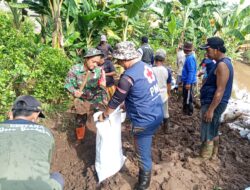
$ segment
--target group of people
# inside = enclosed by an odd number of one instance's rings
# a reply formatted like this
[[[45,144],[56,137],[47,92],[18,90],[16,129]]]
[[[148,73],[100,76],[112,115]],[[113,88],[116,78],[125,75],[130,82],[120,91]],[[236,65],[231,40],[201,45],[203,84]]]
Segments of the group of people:
[[[226,51],[225,45],[223,39],[216,37],[207,38],[207,44],[200,46],[200,49],[206,50],[205,57],[200,64],[201,70],[197,75],[197,64],[192,42],[186,42],[183,47],[179,48],[179,51],[177,55],[177,63],[179,63],[181,74],[177,73],[180,79],[178,85],[182,85],[183,105],[183,113],[192,116],[193,112],[193,89],[197,82],[197,76],[199,77],[203,75],[202,84],[200,91],[201,113],[201,141],[202,143],[200,151],[200,156],[205,159],[216,159],[217,157],[219,145],[219,128],[221,115],[225,110],[231,96],[234,72],[231,60],[225,55]],[[185,55],[183,58],[182,50]],[[184,63],[182,67],[181,63]]]
[[[161,125],[164,133],[167,131],[169,124],[168,101],[171,89],[171,71],[165,67],[166,51],[162,49],[158,49],[155,53],[149,45],[147,36],[142,38],[142,46],[137,50],[132,42],[127,41],[116,44],[114,50],[107,42],[106,36],[101,36],[101,42],[97,48],[90,48],[83,57],[83,63],[74,65],[68,73],[65,84],[65,88],[74,98],[74,103],[78,124],[77,128],[84,131],[87,119],[94,112],[98,110],[104,111],[98,118],[100,122],[104,121],[119,105],[124,104],[127,115],[131,122],[131,133],[134,138],[135,149],[139,163],[139,175],[135,190],[145,190],[150,186],[152,165],[151,151],[152,137]],[[19,189],[53,189],[63,189],[64,182],[62,176],[58,173],[49,173],[51,157],[54,145],[54,138],[48,129],[35,123],[39,117],[44,117],[41,108],[41,104],[33,96],[21,96],[15,101],[10,115],[10,119],[0,124],[0,146],[1,152],[0,159],[4,164],[0,164],[0,185],[6,189],[15,189],[16,183]],[[199,48],[206,50],[208,58],[216,62],[211,68],[207,69],[201,90],[201,111],[202,115],[201,130],[201,156],[208,159],[216,157],[219,143],[218,132],[220,116],[224,112],[231,94],[233,78],[233,68],[230,60],[225,54],[226,50],[223,40],[217,37],[207,38],[207,43]],[[183,113],[191,116],[193,112],[193,88],[196,82],[197,66],[192,43],[187,42],[179,49],[184,51],[184,58],[179,55],[178,61],[181,72],[178,73],[179,83],[183,85]],[[115,69],[110,59],[111,55],[118,65],[122,66],[124,70],[116,86],[114,81]],[[76,138],[81,141],[85,135],[81,135]],[[18,151],[23,148],[25,143],[25,151]]]

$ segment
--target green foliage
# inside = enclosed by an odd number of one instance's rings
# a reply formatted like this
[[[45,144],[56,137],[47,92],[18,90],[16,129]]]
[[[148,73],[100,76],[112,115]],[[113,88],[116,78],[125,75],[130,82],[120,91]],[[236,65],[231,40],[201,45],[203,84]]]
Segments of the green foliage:
[[[135,0],[128,6],[127,11],[127,16],[130,18],[132,18],[136,16],[138,12],[143,6],[147,1],[148,0],[144,1],[146,0]]]
[[[35,42],[35,36],[33,32],[33,29],[30,23],[26,22],[21,26],[20,31],[13,28],[12,22],[10,17],[0,13],[0,72],[1,70],[0,79],[0,95],[1,93],[0,102],[0,120],[4,119],[4,115],[10,107],[16,97],[20,95],[27,94],[33,95],[43,102],[55,104],[63,100],[66,94],[63,88],[63,83],[67,72],[71,64],[70,62],[61,50],[51,48],[45,45],[37,44]]]
[[[176,19],[174,15],[171,15],[171,20],[168,24],[168,29],[171,35],[172,34],[173,35],[176,29]]]
[[[191,2],[191,0],[179,0],[180,3],[185,6],[189,5]]]
[[[23,19],[22,11],[23,9],[28,7],[27,5],[22,3],[18,3],[18,1],[16,0],[5,0],[7,3],[12,13],[13,17],[13,23],[17,29],[19,29],[21,25],[21,23]]]
[[[63,87],[64,85],[64,80],[71,64],[61,50],[50,48],[52,47],[45,46],[36,58],[35,61],[36,63],[34,68],[33,66],[34,72],[32,72],[30,76],[32,77],[31,80],[35,83],[34,87],[36,87],[31,91],[33,92],[35,96],[44,101],[55,104],[59,103],[59,102],[65,98],[65,91]]]
[[[164,17],[165,17],[169,16],[172,10],[172,6],[173,7],[171,3],[166,3],[164,7],[163,13]]]

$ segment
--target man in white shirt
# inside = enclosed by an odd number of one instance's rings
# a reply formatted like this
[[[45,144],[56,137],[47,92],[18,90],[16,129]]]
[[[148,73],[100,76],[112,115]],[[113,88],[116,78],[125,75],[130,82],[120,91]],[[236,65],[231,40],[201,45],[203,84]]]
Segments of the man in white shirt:
[[[171,76],[168,70],[164,65],[166,54],[165,50],[161,49],[157,50],[154,58],[155,62],[153,69],[153,71],[156,77],[160,91],[161,98],[163,103],[164,112],[163,129],[164,133],[166,133],[167,129],[169,126],[169,119],[168,102],[168,98],[170,94],[171,88],[171,83],[172,82],[168,83],[169,76],[170,78]]]
[[[178,70],[177,71],[177,79],[176,83],[178,86],[178,90],[181,94],[182,92],[182,88],[181,90],[182,84],[182,79],[181,81],[182,76],[182,72],[183,66],[185,62],[186,57],[184,52],[183,49],[182,45],[181,44],[178,48],[177,53],[177,57],[176,62]]]

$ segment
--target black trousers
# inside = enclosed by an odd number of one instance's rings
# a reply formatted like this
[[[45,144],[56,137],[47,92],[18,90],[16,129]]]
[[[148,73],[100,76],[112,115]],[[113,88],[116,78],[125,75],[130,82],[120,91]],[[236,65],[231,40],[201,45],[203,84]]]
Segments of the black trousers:
[[[194,84],[191,84],[191,86],[189,90],[188,91],[185,87],[185,84],[183,84],[183,110],[184,114],[192,115],[193,111],[193,88]]]
[[[88,117],[87,113],[83,114],[76,114],[76,123],[77,127],[82,126],[82,125],[85,126],[87,121],[87,117]]]

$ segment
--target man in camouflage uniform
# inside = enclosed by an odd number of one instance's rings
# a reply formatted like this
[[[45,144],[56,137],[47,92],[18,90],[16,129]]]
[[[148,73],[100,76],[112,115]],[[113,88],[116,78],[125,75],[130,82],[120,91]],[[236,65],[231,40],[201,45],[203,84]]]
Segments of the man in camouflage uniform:
[[[162,99],[164,112],[164,117],[162,127],[164,133],[166,133],[169,126],[169,112],[168,99],[170,95],[171,89],[171,72],[168,68],[164,66],[164,63],[166,59],[166,51],[163,49],[158,49],[155,54],[154,61],[155,59],[155,65],[154,63],[153,71],[156,77],[158,85],[160,89],[160,94]]]
[[[84,57],[84,64],[77,64],[72,67],[68,73],[66,80],[65,87],[75,98],[74,102],[74,106],[77,114],[77,122],[84,134],[87,118],[87,114],[91,111],[95,111],[100,110],[103,106],[107,104],[107,94],[105,88],[106,81],[105,80],[105,72],[101,68],[97,66],[101,56],[104,54],[99,50],[92,48],[87,51],[87,53]],[[82,137],[78,137],[78,141],[84,138]]]

